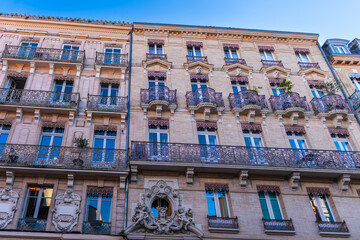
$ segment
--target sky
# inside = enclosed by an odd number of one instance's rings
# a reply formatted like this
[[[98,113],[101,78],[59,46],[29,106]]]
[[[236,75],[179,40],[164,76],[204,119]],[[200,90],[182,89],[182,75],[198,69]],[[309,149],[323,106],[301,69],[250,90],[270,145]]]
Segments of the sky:
[[[316,33],[320,34],[319,41],[322,45],[327,38],[341,38],[351,40],[358,36],[360,26],[358,17],[360,6],[360,0],[288,0],[165,0],[71,0],[1,0],[0,13],[16,13],[91,19],[124,21],[129,22],[143,22],[164,23],[241,28]]]

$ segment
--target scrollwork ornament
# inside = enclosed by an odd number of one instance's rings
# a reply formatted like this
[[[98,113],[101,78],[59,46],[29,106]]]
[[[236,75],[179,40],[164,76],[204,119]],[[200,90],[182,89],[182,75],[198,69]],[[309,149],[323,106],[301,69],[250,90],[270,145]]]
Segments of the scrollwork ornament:
[[[12,190],[11,186],[6,186],[4,189],[0,190],[0,229],[5,229],[6,226],[13,220],[16,209],[17,210],[16,206],[19,198],[19,194],[16,192]]]

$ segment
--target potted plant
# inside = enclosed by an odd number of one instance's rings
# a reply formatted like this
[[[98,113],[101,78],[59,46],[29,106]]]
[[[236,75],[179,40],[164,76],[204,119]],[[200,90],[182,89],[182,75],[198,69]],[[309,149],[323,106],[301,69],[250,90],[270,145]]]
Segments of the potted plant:
[[[85,138],[81,137],[77,137],[79,138],[74,138],[73,143],[74,141],[75,146],[79,149],[78,153],[78,157],[73,160],[74,167],[75,166],[82,167],[84,162],[81,158],[81,149],[87,148],[89,144],[89,140]]]

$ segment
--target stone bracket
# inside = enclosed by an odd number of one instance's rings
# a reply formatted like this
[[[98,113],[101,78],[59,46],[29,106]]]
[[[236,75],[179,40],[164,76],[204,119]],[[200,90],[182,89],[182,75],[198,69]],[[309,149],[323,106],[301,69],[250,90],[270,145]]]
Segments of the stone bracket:
[[[101,74],[101,66],[96,66],[96,77],[99,78],[100,78]]]
[[[73,189],[74,185],[74,174],[68,174],[68,180],[67,185],[69,189]]]
[[[35,123],[39,123],[41,116],[41,114],[40,109],[35,109],[34,112],[34,117]]]
[[[349,174],[342,174],[338,181],[338,185],[340,190],[345,191],[347,191],[348,190],[351,178],[351,175]]]
[[[92,113],[91,112],[87,112],[87,126],[90,126],[92,121]]]
[[[131,182],[136,183],[138,179],[137,180],[138,166],[136,165],[132,165],[130,166],[131,176]]]
[[[8,61],[7,60],[3,60],[2,64],[3,66],[2,67],[2,71],[5,72],[8,70]]]
[[[174,116],[175,110],[174,108],[170,108],[171,117],[169,118],[173,121],[174,120]]]
[[[30,72],[31,74],[35,73],[35,62],[30,62]]]
[[[298,124],[299,114],[298,112],[293,112],[290,117],[291,125],[296,125]]]
[[[210,120],[210,116],[211,110],[209,107],[205,107],[204,110],[204,114],[203,112],[204,116],[204,121],[209,121]]]
[[[295,190],[299,188],[300,180],[300,172],[293,172],[291,175],[290,179],[289,180],[289,184],[291,188],[291,189]]]
[[[341,127],[342,122],[343,118],[344,117],[339,114],[337,114],[333,120],[333,124],[335,128]]]
[[[162,106],[161,105],[157,105],[156,108],[156,117],[157,119],[161,119],[162,111]]]
[[[247,187],[248,179],[248,172],[247,170],[243,170],[240,172],[239,179],[240,185],[242,188],[246,188]]]
[[[14,182],[14,172],[12,171],[6,171],[6,185],[8,188],[9,186],[11,190]]]
[[[279,124],[282,128],[283,126],[283,118],[281,114],[279,114],[278,117]]]
[[[82,66],[81,65],[77,65],[76,68],[77,72],[76,70],[76,76],[79,77],[80,77],[81,72],[82,68]]]
[[[120,176],[119,179],[120,180],[119,185],[120,190],[125,190],[126,186],[126,176],[122,175],[124,176]]]
[[[126,115],[122,114],[121,117],[121,130],[124,130],[126,126]]]
[[[187,168],[186,174],[186,178],[187,184],[193,184],[194,178],[194,168]]]
[[[49,75],[53,75],[54,73],[54,63],[49,63]]]
[[[255,118],[256,112],[255,110],[249,110],[248,114],[247,115],[248,119],[248,123],[254,123],[255,122]]]
[[[74,111],[70,111],[69,114],[69,124],[72,126],[74,124],[75,116],[75,112]]]
[[[16,122],[21,122],[23,115],[23,113],[22,108],[17,108],[16,111]]]

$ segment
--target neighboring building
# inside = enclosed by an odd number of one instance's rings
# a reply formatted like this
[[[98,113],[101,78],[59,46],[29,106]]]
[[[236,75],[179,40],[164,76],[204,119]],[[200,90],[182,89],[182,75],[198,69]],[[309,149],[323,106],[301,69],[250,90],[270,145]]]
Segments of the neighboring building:
[[[130,47],[130,34],[132,25],[120,22],[109,22],[74,19],[18,15],[0,15],[1,34],[0,45],[1,56],[0,89],[0,162],[1,166],[0,197],[0,239],[63,239],[98,239],[97,234],[104,234],[103,239],[119,239],[109,235],[117,235],[124,229],[125,183],[127,172],[126,158],[128,70],[128,54]],[[78,146],[72,142],[75,138],[79,139]],[[81,148],[85,146],[84,139],[88,139],[88,147]]]
[[[131,148],[129,160],[131,175],[129,187],[128,226],[125,232],[128,239],[204,239],[316,239],[328,237],[360,239],[360,233],[356,219],[360,212],[359,185],[359,153],[350,151],[359,150],[359,127],[349,106],[340,91],[336,94],[328,94],[323,87],[326,82],[333,81],[333,76],[317,43],[318,35],[314,34],[262,31],[239,29],[143,23],[133,23],[130,119],[130,133]],[[291,93],[284,93],[281,84],[285,78],[295,84]]]

